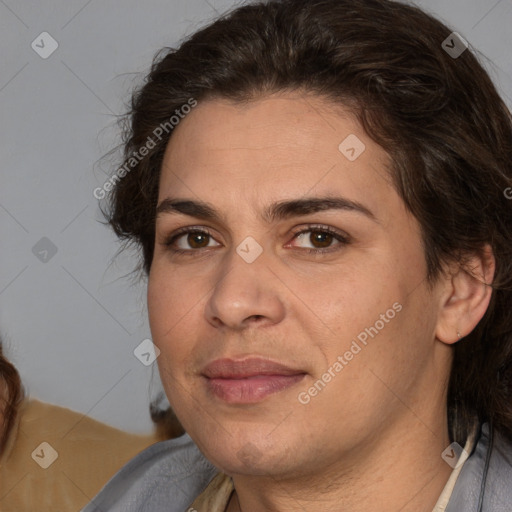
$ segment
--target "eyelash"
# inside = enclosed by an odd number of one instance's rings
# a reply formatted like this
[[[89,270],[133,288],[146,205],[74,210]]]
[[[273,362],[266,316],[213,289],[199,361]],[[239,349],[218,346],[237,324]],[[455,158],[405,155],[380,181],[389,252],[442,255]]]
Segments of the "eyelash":
[[[321,249],[315,249],[303,248],[301,250],[310,254],[322,254],[337,251],[336,247],[348,245],[347,244],[351,242],[349,237],[327,226],[315,225],[309,225],[308,228],[293,233],[293,240],[297,238],[300,235],[310,232],[320,233],[324,234],[326,233],[331,235],[340,243],[332,247]],[[172,248],[172,246],[181,236],[191,234],[201,234],[209,237],[214,238],[212,234],[207,229],[189,228],[181,228],[169,237],[163,244],[174,254],[192,256],[201,249],[188,249],[188,250]]]

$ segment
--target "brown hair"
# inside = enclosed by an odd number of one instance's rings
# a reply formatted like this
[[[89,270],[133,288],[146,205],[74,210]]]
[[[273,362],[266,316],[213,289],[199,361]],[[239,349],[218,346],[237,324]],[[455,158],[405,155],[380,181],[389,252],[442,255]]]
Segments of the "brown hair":
[[[217,97],[239,102],[249,101],[271,92],[298,90],[311,92],[348,108],[356,115],[369,136],[388,152],[394,165],[390,172],[399,195],[421,225],[429,282],[433,283],[441,271],[443,261],[453,259],[463,264],[465,255],[479,253],[485,244],[491,244],[497,264],[490,307],[476,329],[455,345],[448,394],[449,431],[451,439],[462,444],[476,421],[490,421],[512,440],[512,206],[503,193],[512,185],[512,116],[470,47],[455,59],[441,45],[452,31],[439,21],[415,7],[388,0],[273,0],[239,7],[186,39],[178,49],[165,48],[156,56],[145,84],[134,93],[125,134],[125,164],[130,162],[130,170],[120,179],[110,198],[107,218],[120,239],[137,243],[142,250],[144,271],[149,272],[154,250],[155,211],[162,158],[172,130],[155,142],[155,130],[192,98],[199,101]],[[155,144],[137,164],[129,158],[151,139]]]
[[[175,438],[184,434],[185,432],[174,412],[169,406],[164,394],[161,391],[152,402],[150,405],[150,415],[156,427],[156,436],[162,440]]]
[[[4,357],[2,342],[0,339],[0,456],[2,455],[6,447],[8,440],[17,418],[19,407],[23,398],[23,392],[20,377],[15,367]]]

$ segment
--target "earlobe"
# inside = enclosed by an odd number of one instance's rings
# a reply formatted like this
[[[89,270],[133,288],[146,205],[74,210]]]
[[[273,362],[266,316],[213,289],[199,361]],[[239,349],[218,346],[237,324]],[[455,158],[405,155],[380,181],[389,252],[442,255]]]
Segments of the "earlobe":
[[[469,334],[477,325],[487,310],[492,294],[491,284],[494,276],[495,268],[495,259],[491,247],[487,244],[480,254],[473,255],[470,259],[465,261],[464,269],[459,265],[451,267],[449,276],[444,277],[444,290],[440,298],[440,310],[436,330],[436,338],[444,343],[453,344]]]

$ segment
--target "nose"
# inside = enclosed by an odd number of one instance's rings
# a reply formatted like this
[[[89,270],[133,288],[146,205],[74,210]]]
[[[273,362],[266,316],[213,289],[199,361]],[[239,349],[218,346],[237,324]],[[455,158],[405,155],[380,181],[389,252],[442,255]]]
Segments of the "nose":
[[[231,254],[227,256],[205,307],[205,313],[207,321],[216,328],[228,328],[234,330],[241,330],[254,325],[272,325],[278,323],[284,318],[285,308],[282,300],[280,282],[269,268],[267,259],[264,251],[253,263],[248,263],[237,253],[233,250]]]

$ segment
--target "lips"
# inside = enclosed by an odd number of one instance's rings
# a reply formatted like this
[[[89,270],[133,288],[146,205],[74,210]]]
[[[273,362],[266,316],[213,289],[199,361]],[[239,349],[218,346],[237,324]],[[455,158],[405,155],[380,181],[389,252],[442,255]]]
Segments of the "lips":
[[[218,359],[208,364],[202,371],[202,375],[205,379],[209,392],[224,401],[232,404],[253,403],[258,402],[270,395],[284,390],[294,385],[302,380],[306,373],[302,370],[296,369],[280,363],[260,358],[251,358],[243,360]]]
[[[234,360],[226,358],[224,359],[218,359],[210,363],[203,369],[202,374],[209,378],[241,379],[261,375],[295,375],[305,373],[304,371],[298,370],[276,362],[259,358],[251,358],[243,360]]]

